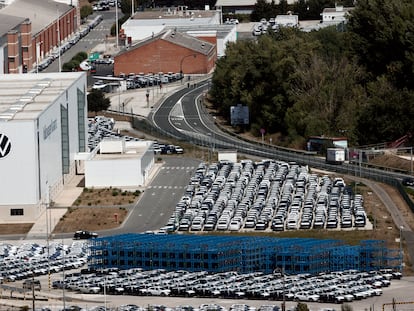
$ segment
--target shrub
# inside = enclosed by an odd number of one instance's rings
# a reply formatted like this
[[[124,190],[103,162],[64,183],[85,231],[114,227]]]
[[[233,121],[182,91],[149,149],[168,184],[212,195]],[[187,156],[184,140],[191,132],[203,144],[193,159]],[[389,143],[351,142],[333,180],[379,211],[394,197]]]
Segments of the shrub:
[[[112,192],[112,196],[118,196],[119,192],[118,191],[114,189]]]

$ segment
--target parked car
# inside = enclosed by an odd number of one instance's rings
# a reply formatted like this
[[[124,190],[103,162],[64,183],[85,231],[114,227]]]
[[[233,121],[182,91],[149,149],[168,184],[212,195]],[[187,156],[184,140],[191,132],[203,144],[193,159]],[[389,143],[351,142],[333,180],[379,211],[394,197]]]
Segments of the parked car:
[[[80,230],[75,232],[74,237],[75,240],[86,239],[91,239],[96,238],[98,237],[98,233],[94,232]]]
[[[414,186],[414,178],[408,177],[406,179],[405,177],[402,181],[402,184],[405,186]]]

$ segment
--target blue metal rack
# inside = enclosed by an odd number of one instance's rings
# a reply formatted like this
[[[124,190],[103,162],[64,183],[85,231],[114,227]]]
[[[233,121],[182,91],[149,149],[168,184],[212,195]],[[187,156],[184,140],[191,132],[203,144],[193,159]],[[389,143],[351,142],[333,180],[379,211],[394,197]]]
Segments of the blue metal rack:
[[[345,245],[341,240],[324,240],[300,238],[239,237],[231,236],[210,236],[173,234],[169,235],[147,234],[125,234],[116,236],[106,237],[91,240],[89,264],[91,268],[99,269],[112,268],[126,269],[139,267],[147,270],[154,269],[198,271],[218,272],[235,271],[242,273],[258,272],[271,273],[277,269],[284,269],[286,274],[317,273],[353,269],[365,271],[398,267],[398,259],[393,252],[385,247],[385,242],[376,240],[362,241],[360,245],[356,246]]]

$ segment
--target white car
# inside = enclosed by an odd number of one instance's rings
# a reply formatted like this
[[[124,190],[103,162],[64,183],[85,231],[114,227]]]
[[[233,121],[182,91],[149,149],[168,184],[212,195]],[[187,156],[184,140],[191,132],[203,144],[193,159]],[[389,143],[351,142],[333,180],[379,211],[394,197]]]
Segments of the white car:
[[[178,146],[174,146],[175,153],[180,154],[182,154],[184,151],[182,147]]]
[[[237,220],[232,220],[229,225],[228,229],[231,231],[239,231],[241,227],[241,221]]]

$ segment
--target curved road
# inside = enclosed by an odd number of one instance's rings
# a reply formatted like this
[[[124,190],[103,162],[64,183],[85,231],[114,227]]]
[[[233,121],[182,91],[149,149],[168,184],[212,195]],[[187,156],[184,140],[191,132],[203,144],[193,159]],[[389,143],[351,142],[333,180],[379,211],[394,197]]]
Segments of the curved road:
[[[201,97],[207,86],[207,82],[194,89],[184,89],[166,99],[157,109],[152,117],[152,121],[154,125],[174,135],[182,138],[185,137],[189,140],[193,140],[198,144],[211,147],[225,147],[239,150],[239,151],[264,157],[275,158],[280,156],[274,149],[258,144],[248,143],[237,138],[222,132],[215,124],[213,119],[208,114],[204,112],[201,102]],[[414,258],[414,234],[410,228],[403,215],[387,193],[379,184],[371,180],[357,177],[352,177],[353,179],[362,181],[366,184],[370,186],[389,211],[397,228],[402,228],[402,235],[408,250],[410,258]],[[362,168],[354,165],[348,165],[338,166],[326,165],[322,159],[311,159],[305,155],[301,158],[293,157],[291,152],[286,156],[287,151],[282,151],[282,155],[279,159],[290,161],[294,161],[316,167],[322,167],[329,170],[336,171],[352,176],[362,175],[367,171],[367,175],[377,179],[385,175],[395,178],[401,177],[396,174],[373,169]]]

